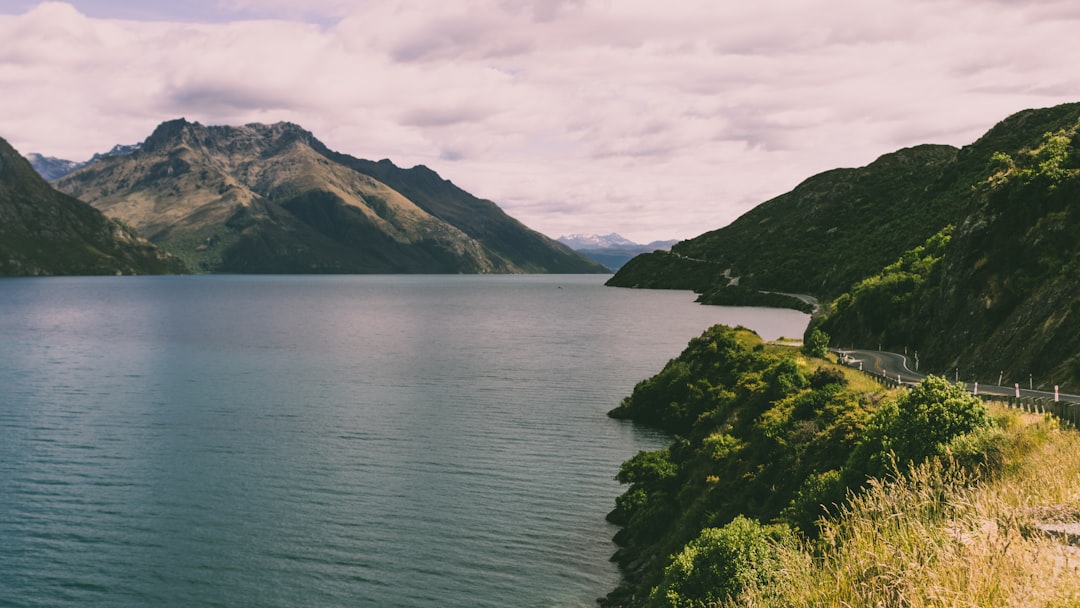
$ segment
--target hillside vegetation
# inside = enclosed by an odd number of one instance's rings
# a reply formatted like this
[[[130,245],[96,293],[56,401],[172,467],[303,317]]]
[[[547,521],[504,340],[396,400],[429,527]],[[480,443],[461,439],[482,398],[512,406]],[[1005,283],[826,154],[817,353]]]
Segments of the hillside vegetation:
[[[608,518],[620,526],[616,559],[626,574],[625,583],[602,602],[607,606],[925,606],[952,605],[1043,606],[1080,605],[1080,583],[1075,556],[1037,531],[1045,521],[1080,521],[1080,464],[1065,455],[1080,446],[1075,432],[1059,430],[1054,420],[992,409],[942,378],[932,376],[912,391],[884,389],[860,373],[786,347],[766,345],[749,330],[716,326],[708,330],[653,378],[643,381],[611,415],[668,430],[675,438],[667,449],[640,453],[622,465],[617,478],[628,486]]]
[[[675,245],[670,254],[655,253],[633,259],[609,280],[608,285],[696,290],[704,303],[797,306],[792,300],[758,301],[760,291],[812,294],[824,302],[822,326],[833,338],[833,345],[918,351],[924,369],[970,381],[1020,383],[1047,390],[1080,388],[1080,146],[1077,141],[1080,103],[1021,112],[1005,119],[973,143],[958,150],[942,146],[921,146],[886,155],[864,168],[834,170],[810,178],[790,192],[756,207],[728,226]]]
[[[828,297],[843,292],[854,282],[883,267],[902,252],[922,242],[956,216],[963,198],[951,195],[958,151],[950,146],[925,145],[888,154],[863,168],[832,170],[807,179],[790,192],[759,205],[725,227],[676,244],[669,253],[658,252],[633,259],[608,282],[612,286],[690,289],[701,293],[727,284],[736,276],[739,285],[756,290],[781,291]]]
[[[0,276],[136,274],[180,273],[187,271],[181,261],[161,251],[120,223],[110,220],[91,206],[54,190],[32,168],[5,140],[0,139]]]
[[[1054,384],[1080,388],[1080,141],[1080,107],[1074,106],[1051,125],[1038,120],[1039,127],[1048,129],[1015,153],[1000,151],[991,155],[981,180],[973,185],[969,201],[955,228],[948,227],[920,247],[908,251],[882,271],[862,280],[834,301],[821,325],[839,344],[881,344],[888,349],[915,349],[930,369],[953,370],[965,381],[995,380],[1003,373],[1009,382],[1029,383],[1051,390]],[[990,134],[1019,131],[1018,125],[1040,117],[1035,112],[1013,116]]]

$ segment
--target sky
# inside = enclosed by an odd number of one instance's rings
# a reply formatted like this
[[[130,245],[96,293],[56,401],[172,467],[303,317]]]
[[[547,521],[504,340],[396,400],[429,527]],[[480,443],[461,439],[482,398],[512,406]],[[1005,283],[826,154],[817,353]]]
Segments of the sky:
[[[0,0],[0,136],[23,152],[82,161],[117,144],[141,142],[163,121],[182,117],[211,126],[294,121],[336,151],[406,167],[422,164],[548,236],[618,233],[637,242],[688,238],[726,225],[754,206],[789,190],[813,174],[834,168],[864,166],[883,154],[922,143],[967,145],[1014,111],[1080,101],[1080,3],[1070,0],[533,0],[67,0]]]

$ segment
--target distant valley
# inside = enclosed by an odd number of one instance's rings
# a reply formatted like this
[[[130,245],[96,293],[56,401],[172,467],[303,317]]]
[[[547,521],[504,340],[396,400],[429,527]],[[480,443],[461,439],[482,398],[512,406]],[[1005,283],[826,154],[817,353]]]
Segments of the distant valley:
[[[629,240],[615,233],[605,235],[594,235],[576,234],[560,236],[557,240],[562,243],[613,271],[617,271],[631,259],[639,254],[663,250],[669,250],[678,240],[654,241],[647,244],[640,244]]]

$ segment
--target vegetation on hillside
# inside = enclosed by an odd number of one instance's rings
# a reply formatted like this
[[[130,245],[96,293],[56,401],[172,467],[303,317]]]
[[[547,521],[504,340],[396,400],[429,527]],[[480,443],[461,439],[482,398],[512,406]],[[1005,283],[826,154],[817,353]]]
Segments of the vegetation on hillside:
[[[929,369],[955,370],[967,381],[995,379],[1004,372],[1010,382],[1025,380],[1049,390],[1054,385],[1080,387],[1080,207],[1080,113],[1080,108],[1015,153],[1000,151],[991,154],[981,180],[971,188],[971,199],[961,223],[938,234],[922,246],[908,251],[884,270],[857,283],[833,302],[821,326],[840,344],[883,344],[886,348],[918,350]]]
[[[940,263],[953,231],[953,226],[948,226],[922,244],[905,252],[895,261],[877,273],[858,282],[849,291],[840,295],[830,304],[828,316],[819,323],[820,329],[832,337],[836,344],[879,344],[883,346],[907,345],[908,341],[906,330],[899,319],[908,320],[914,316],[919,293],[934,286],[940,279]]]
[[[616,477],[628,486],[608,518],[619,526],[617,560],[627,576],[623,585],[604,600],[605,606],[810,605],[875,605],[862,600],[877,598],[883,606],[933,605],[932,598],[971,597],[1018,598],[1011,589],[984,589],[991,576],[978,571],[979,581],[957,579],[963,561],[986,551],[1000,550],[1012,567],[1022,554],[1047,550],[1038,538],[1029,538],[1032,518],[1008,509],[1033,505],[966,504],[990,483],[1007,484],[1017,475],[1016,466],[1059,434],[1052,420],[1021,424],[1016,413],[991,413],[981,401],[940,377],[931,377],[911,391],[888,391],[856,371],[790,348],[767,345],[747,329],[715,326],[693,341],[657,375],[640,383],[611,415],[666,429],[675,437],[667,449],[640,453],[623,464]],[[1074,476],[1053,496],[1033,494],[1080,514],[1080,476]],[[980,519],[993,508],[1009,515],[991,537]],[[985,546],[1007,539],[1018,549]],[[1029,566],[1020,574],[1010,572],[1006,581],[1033,573]],[[971,572],[991,567],[966,561]],[[922,589],[917,584],[932,579],[936,586]]]
[[[1080,386],[1080,209],[1080,146],[1077,141],[1080,103],[1019,112],[1002,121],[975,142],[958,150],[941,146],[921,146],[889,154],[860,169],[839,169],[813,176],[791,191],[753,208],[730,225],[675,245],[670,253],[636,257],[607,282],[611,286],[692,289],[707,303],[791,306],[790,302],[758,300],[760,292],[808,293],[822,299],[827,320],[818,320],[837,345],[919,351],[923,368],[971,382],[1002,379],[1052,391],[1054,386],[1075,392]]]
[[[920,243],[953,220],[964,200],[949,189],[956,178],[957,150],[949,146],[924,145],[885,155],[864,168],[838,169],[810,177],[793,190],[757,206],[727,226],[674,245],[667,259],[653,254],[653,264],[638,264],[635,258],[609,281],[610,285],[693,289],[700,293],[726,286],[731,277],[738,277],[741,286],[755,290],[807,293],[821,297],[833,297],[896,258],[900,253]]]
[[[181,261],[161,251],[120,223],[110,220],[89,205],[52,189],[5,140],[0,139],[0,276],[150,274],[183,273],[186,269]]]

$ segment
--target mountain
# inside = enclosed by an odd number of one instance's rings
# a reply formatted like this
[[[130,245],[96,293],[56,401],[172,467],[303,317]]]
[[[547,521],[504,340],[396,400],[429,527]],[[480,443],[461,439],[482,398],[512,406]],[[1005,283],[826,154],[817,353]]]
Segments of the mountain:
[[[107,218],[93,207],[55,190],[4,140],[0,138],[0,275],[82,275],[105,274],[152,274],[185,272],[185,268],[179,260],[162,252],[121,224]]]
[[[126,155],[102,157],[56,182],[58,188],[131,225],[154,242],[203,272],[262,273],[358,273],[603,272],[603,268],[507,216],[492,202],[469,195],[424,166],[401,170],[388,161],[370,162],[331,151],[309,132],[292,123],[208,126],[179,119],[163,123],[137,149]]]
[[[702,293],[730,283],[756,290],[795,292],[827,297],[841,293],[854,282],[880,269],[906,250],[922,242],[954,217],[964,199],[953,195],[958,149],[949,146],[925,145],[886,154],[863,168],[831,170],[811,177],[790,191],[755,207],[729,225],[675,245],[669,253],[653,253],[633,259],[608,282],[612,286],[692,289]]]
[[[918,352],[924,369],[937,370],[970,382],[977,381],[1038,386],[1050,391],[1055,384],[1080,388],[1080,103],[1018,113],[1001,122],[973,146],[995,151],[971,190],[963,211],[949,227],[838,297],[819,326],[838,344],[881,344],[885,348]]]
[[[88,161],[80,162],[44,156],[38,153],[30,153],[25,156],[35,171],[48,181],[54,181],[78,170],[101,158],[131,154],[139,148],[140,144],[130,145],[117,144],[110,151],[103,153],[97,153]]]
[[[85,165],[85,163],[79,163],[74,161],[48,156],[44,156],[38,153],[28,153],[26,158],[36,172],[43,178],[48,181],[52,181],[71,173]]]
[[[557,240],[588,257],[602,264],[613,271],[617,271],[631,259],[640,254],[660,250],[670,249],[677,241],[655,241],[648,244],[639,244],[629,240],[616,233],[605,235],[595,235],[575,234],[567,236],[560,236]]]
[[[644,246],[627,239],[616,233],[612,233],[607,235],[585,234],[576,234],[560,236],[557,240],[576,250],[587,249],[601,249],[617,247],[640,247]]]
[[[832,343],[919,352],[923,371],[937,371],[954,378],[997,382],[999,376],[1027,384],[1080,386],[1080,265],[1078,261],[1080,180],[1080,147],[1076,139],[1080,103],[1015,113],[963,149],[926,144],[885,155],[863,168],[833,170],[811,177],[791,191],[753,208],[730,225],[675,245],[670,253],[650,253],[634,258],[608,281],[608,285],[695,289],[706,303],[752,303],[759,291],[807,293],[827,301],[820,327],[832,337]]]

